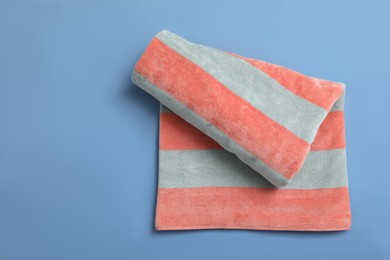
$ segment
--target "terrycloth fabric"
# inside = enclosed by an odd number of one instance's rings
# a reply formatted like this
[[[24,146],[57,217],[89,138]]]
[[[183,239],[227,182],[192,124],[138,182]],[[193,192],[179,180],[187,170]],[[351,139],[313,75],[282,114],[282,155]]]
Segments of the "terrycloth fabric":
[[[314,231],[343,230],[350,228],[351,217],[347,181],[344,117],[344,84],[309,77],[286,68],[258,60],[251,59],[190,42],[164,29],[154,37],[137,63],[132,74],[132,79],[134,83],[157,98],[162,104],[160,118],[159,183],[156,213],[156,229],[161,230],[227,228],[282,230],[310,230]]]

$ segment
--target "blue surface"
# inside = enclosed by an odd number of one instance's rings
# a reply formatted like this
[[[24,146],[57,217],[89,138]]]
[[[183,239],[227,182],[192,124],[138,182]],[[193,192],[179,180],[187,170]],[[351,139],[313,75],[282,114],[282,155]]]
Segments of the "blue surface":
[[[8,1],[0,0],[0,259],[170,259],[231,259],[255,257],[259,259],[356,259],[390,259],[389,235],[390,227],[390,169],[389,165],[390,51],[389,17],[390,1],[238,1],[234,4],[226,1],[221,4],[209,1],[78,1]],[[153,226],[157,176],[158,102],[130,83],[130,71],[153,35],[163,29],[167,29],[190,40],[251,57],[258,58],[293,68],[306,74],[347,83],[346,112],[349,174],[353,219],[352,231],[332,233],[305,233],[226,230],[155,232]]]

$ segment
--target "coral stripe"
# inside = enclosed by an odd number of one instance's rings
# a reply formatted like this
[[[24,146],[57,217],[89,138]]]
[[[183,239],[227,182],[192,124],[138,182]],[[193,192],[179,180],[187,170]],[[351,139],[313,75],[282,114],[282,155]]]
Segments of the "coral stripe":
[[[230,52],[229,54],[246,61],[252,65],[265,73],[277,81],[283,86],[298,96],[329,111],[333,105],[332,101],[338,98],[336,97],[340,97],[344,89],[343,85],[339,83],[316,78],[310,77],[293,70],[277,65],[263,61],[244,57]]]
[[[346,146],[345,132],[344,111],[335,111],[329,113],[320,126],[314,141],[311,145],[311,150],[313,151],[334,149],[343,148],[347,147]]]
[[[347,187],[339,188],[308,190],[289,190],[254,188],[239,188],[227,187],[225,188],[159,188],[158,193],[158,205],[156,211],[156,230],[217,228],[226,228],[288,230],[314,231],[339,230],[350,229],[351,217],[348,191]]]
[[[187,150],[210,149],[220,149],[222,148],[219,144],[196,128],[177,115],[173,113],[160,113],[160,150]]]
[[[187,150],[210,149],[222,149],[222,147],[212,139],[203,133],[174,113],[166,112],[160,114],[160,150]],[[330,112],[321,125],[314,141],[311,146],[311,151],[327,150],[345,148],[346,145],[345,140],[344,117],[343,111],[337,111],[333,112]]]
[[[308,143],[268,117],[227,88],[199,67],[173,50],[156,38],[154,38],[135,66],[136,71],[155,85],[175,98],[190,109],[223,132],[229,137],[273,169],[290,179],[301,167],[310,147]]]

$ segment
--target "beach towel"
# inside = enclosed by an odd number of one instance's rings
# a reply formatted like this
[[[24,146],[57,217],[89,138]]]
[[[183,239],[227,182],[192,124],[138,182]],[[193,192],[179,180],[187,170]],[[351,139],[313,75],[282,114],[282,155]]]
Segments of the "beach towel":
[[[222,229],[290,230],[299,231],[332,231],[349,229],[351,225],[351,215],[348,188],[344,112],[345,84],[308,76],[287,68],[257,59],[248,58],[226,51],[191,42],[167,30],[163,30],[154,36],[137,62],[132,73],[132,82],[149,93],[161,102],[160,112],[158,186],[156,207],[155,226],[157,230]]]

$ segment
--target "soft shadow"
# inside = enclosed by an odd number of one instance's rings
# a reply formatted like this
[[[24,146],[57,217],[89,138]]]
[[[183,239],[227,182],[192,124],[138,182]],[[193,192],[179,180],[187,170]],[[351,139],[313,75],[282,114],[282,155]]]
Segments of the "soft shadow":
[[[159,101],[158,101],[152,96],[131,82],[130,78],[128,84],[124,89],[122,95],[126,100],[126,102],[130,102],[135,105],[138,106],[142,109],[154,116],[158,115],[159,109]]]
[[[311,236],[312,237],[322,237],[320,238],[338,236],[342,235],[346,233],[346,231],[288,231],[266,230],[257,230],[235,229],[210,229],[188,230],[183,230],[161,231],[156,231],[153,224],[153,231],[154,235],[159,236],[168,236],[187,235],[193,233],[215,233],[217,232],[222,234],[225,233],[233,233],[235,232],[256,234],[260,236],[274,236],[293,237],[297,238]]]
[[[159,120],[159,112],[160,102],[148,93],[141,89],[139,87],[132,83],[130,77],[127,84],[124,88],[121,96],[125,99],[126,103],[133,104],[131,105],[136,106],[158,120]],[[156,142],[155,147],[154,165],[156,165],[154,174],[155,176],[153,185],[155,193],[154,199],[151,206],[153,214],[151,214],[151,233],[158,233],[155,229],[154,223],[155,219],[155,212],[157,196],[158,186],[158,164],[159,142],[159,137],[158,139],[159,131],[159,122],[156,131],[155,129],[156,139],[155,137]]]

